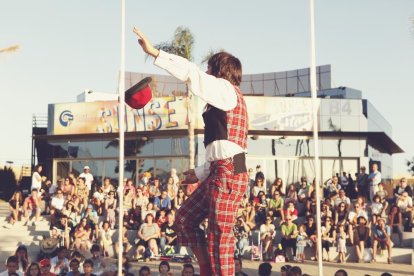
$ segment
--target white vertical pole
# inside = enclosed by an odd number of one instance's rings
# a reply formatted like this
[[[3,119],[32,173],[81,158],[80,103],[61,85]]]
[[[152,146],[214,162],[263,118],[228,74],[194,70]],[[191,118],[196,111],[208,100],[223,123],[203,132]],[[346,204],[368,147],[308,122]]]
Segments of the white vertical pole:
[[[124,188],[123,184],[124,174],[124,143],[125,121],[125,102],[124,98],[125,86],[125,0],[121,0],[121,45],[120,50],[121,54],[120,56],[121,60],[120,64],[119,81],[118,87],[119,99],[118,111],[119,119],[119,160],[118,199],[119,203],[118,224],[118,276],[122,276],[122,272],[123,234],[123,200]]]
[[[318,261],[318,265],[319,275],[323,276],[322,252],[321,225],[321,220],[320,191],[321,187],[320,174],[319,151],[318,126],[318,107],[319,107],[317,98],[316,69],[316,62],[315,39],[314,12],[314,0],[310,0],[310,52],[311,59],[310,74],[310,80],[312,100],[313,114],[313,130],[314,150],[315,174],[316,202],[317,202],[316,206],[317,238]]]

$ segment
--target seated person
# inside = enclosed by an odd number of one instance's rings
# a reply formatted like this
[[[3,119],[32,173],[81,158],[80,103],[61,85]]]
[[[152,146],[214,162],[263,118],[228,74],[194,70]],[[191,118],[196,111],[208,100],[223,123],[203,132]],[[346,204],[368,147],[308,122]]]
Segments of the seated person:
[[[357,219],[357,224],[355,228],[354,241],[355,246],[357,255],[358,256],[358,260],[359,264],[364,262],[364,258],[363,253],[364,255],[364,249],[366,248],[368,240],[370,236],[370,229],[367,225],[367,221],[365,217],[360,215]]]
[[[397,200],[402,194],[404,193],[402,192],[407,192],[408,196],[411,197],[413,196],[413,192],[411,188],[408,184],[407,180],[404,176],[403,178],[401,178],[399,183],[397,187],[394,190],[394,195]]]
[[[142,224],[138,232],[138,238],[139,238],[136,257],[139,259],[140,257],[149,258],[154,256],[158,254],[158,247],[157,242],[160,236],[160,230],[158,226],[154,221],[154,218],[152,214],[147,214],[146,216],[145,223]]]
[[[300,186],[298,193],[298,201],[306,205],[307,200],[308,198],[308,194],[309,188],[306,177],[302,176],[304,177],[301,177],[301,181]]]
[[[326,188],[324,192],[325,197],[327,197],[331,194],[335,192],[337,194],[338,194],[340,189],[341,189],[341,184],[340,186],[338,176],[334,175],[331,179],[326,182]]]
[[[158,217],[156,222],[159,227],[161,228],[162,225],[167,221],[166,210],[160,210],[159,213]]]
[[[249,201],[246,205],[246,206],[245,210],[242,211],[242,215],[243,219],[249,227],[251,231],[252,230],[256,227],[255,218],[256,213],[252,203],[250,202]]]
[[[392,232],[398,234],[399,238],[399,244],[401,248],[403,245],[403,231],[404,231],[402,215],[399,209],[396,205],[392,205],[388,217],[388,222]]]
[[[7,276],[15,274],[15,275],[22,276],[25,274],[17,270],[18,268],[18,260],[16,256],[10,256],[7,258],[6,265],[6,270],[0,273],[0,276]]]
[[[98,221],[99,218],[97,213],[94,209],[93,205],[91,204],[89,204],[87,208],[83,213],[82,215],[82,219],[86,218],[87,220],[87,222],[93,234],[93,238],[97,240],[99,236],[99,232]]]
[[[283,236],[281,241],[282,245],[282,246],[286,251],[286,248],[291,247],[293,250],[293,255],[295,259],[296,257],[296,239],[298,234],[298,230],[297,225],[293,223],[292,219],[293,218],[288,215],[286,217],[285,223],[282,225],[281,230]]]
[[[141,213],[141,221],[145,221],[147,215],[150,214],[155,218],[156,216],[156,211],[153,203],[149,202],[146,208],[146,210],[143,210]]]
[[[91,252],[92,255],[90,259],[93,263],[93,270],[92,272],[97,275],[101,275],[105,269],[106,265],[102,258],[101,257],[101,250],[99,245],[95,244],[91,247],[90,253]]]
[[[378,186],[378,190],[376,194],[377,195],[380,197],[380,202],[384,204],[385,204],[386,201],[388,205],[388,199],[387,201],[388,196],[388,192],[385,190],[384,189],[384,185],[383,183],[379,183]],[[392,202],[392,199],[391,200]]]
[[[397,201],[397,205],[399,208],[402,215],[404,228],[411,229],[412,224],[413,204],[412,198],[409,196],[408,192],[404,191]]]
[[[9,208],[10,212],[9,221],[10,225],[14,225],[15,222],[20,220],[21,212],[22,214],[23,199],[22,194],[20,191],[16,191],[13,195],[9,201]]]
[[[90,239],[91,232],[90,225],[87,218],[82,218],[81,221],[76,228],[73,235],[74,239],[74,249],[77,250],[89,250],[91,244]]]
[[[287,191],[285,199],[285,204],[289,204],[287,203],[292,202],[294,204],[296,204],[298,200],[298,197],[295,185],[294,184],[290,184]]]
[[[46,276],[54,276],[57,275],[52,272],[51,271],[51,264],[49,259],[45,258],[40,261],[39,262],[40,270],[41,274],[39,275]]]
[[[357,223],[357,218],[363,215],[368,223],[368,213],[361,207],[361,203],[358,202],[358,201],[354,204],[354,208],[351,212],[350,210],[348,220],[351,223],[349,224],[356,225]]]
[[[316,216],[316,203],[317,205],[316,196],[316,190],[313,190],[310,194],[310,196],[308,200],[307,201],[307,206],[306,208],[307,212],[307,216]]]
[[[285,209],[284,214],[285,218],[290,217],[292,221],[295,221],[298,217],[298,211],[295,207],[293,202],[291,201],[290,201],[287,206],[286,211]]]
[[[233,228],[233,232],[235,237],[235,256],[240,258],[244,256],[246,247],[249,245],[249,234],[250,230],[249,226],[245,223],[242,216],[240,216],[239,218],[238,216],[236,223]]]
[[[280,191],[276,190],[273,195],[273,196],[269,201],[269,210],[271,210],[273,214],[273,217],[281,217],[282,222],[284,219],[284,201],[280,193]]]
[[[317,233],[316,224],[313,216],[309,215],[308,217],[307,215],[307,219],[304,225],[305,227],[305,231],[307,236],[311,242],[315,251],[315,256],[317,256],[318,249],[317,248]]]
[[[386,247],[388,254],[388,263],[391,264],[392,262],[391,256],[392,256],[391,252],[392,248],[392,242],[390,238],[391,233],[390,230],[389,226],[385,224],[385,220],[381,218],[381,219],[378,220],[376,225],[374,225],[373,232],[373,257],[371,261],[372,262],[376,262],[376,256],[378,244],[381,248],[385,249]]]
[[[166,255],[168,251],[171,253],[179,253],[177,242],[177,234],[176,225],[174,219],[174,214],[172,213],[168,213],[167,216],[167,221],[161,225],[161,229],[160,231],[161,235],[160,240],[161,254]],[[170,247],[171,249],[166,251],[166,246]]]
[[[325,223],[326,220],[329,219],[333,218],[332,210],[329,203],[328,205],[325,201],[322,205],[321,212],[321,222],[324,223]]]
[[[254,197],[258,197],[260,192],[266,193],[266,189],[264,185],[264,178],[260,176],[256,178],[252,191],[252,196]]]
[[[31,195],[27,197],[24,201],[23,206],[24,215],[25,219],[26,220],[25,225],[27,225],[31,223],[31,219],[30,218],[33,213],[34,213],[32,225],[34,226],[35,225],[37,220],[40,218],[41,212],[40,204],[40,200],[37,189],[33,189],[31,192]]]
[[[171,200],[168,196],[168,194],[166,190],[163,190],[160,196],[155,197],[154,204],[154,208],[156,211],[163,210],[171,210]]]
[[[67,248],[65,247],[59,247],[56,253],[57,255],[50,260],[51,266],[51,272],[52,272],[57,275],[62,275],[66,274],[69,270],[69,261],[66,257],[67,252]]]
[[[52,216],[51,219],[52,221],[59,217],[62,214],[65,207],[65,199],[64,199],[62,190],[59,187],[56,192],[56,195],[53,197],[52,198],[50,205],[50,215]]]
[[[155,198],[160,196],[161,194],[160,180],[157,178],[151,178],[150,180],[150,184],[148,189],[149,197],[149,198],[151,202],[154,201]]]
[[[62,239],[66,248],[69,248],[70,244],[70,237],[71,229],[69,225],[68,219],[66,215],[61,214],[55,221],[51,222],[50,227],[50,237],[60,239]]]
[[[75,194],[76,199],[75,201],[75,205],[76,205],[78,209],[82,211],[86,209],[88,205],[88,202],[89,190],[85,183],[86,183],[86,179],[83,177],[79,177],[77,180],[77,186]]]
[[[94,262],[90,259],[88,259],[84,261],[83,265],[83,269],[84,273],[81,274],[81,276],[95,276],[97,275],[93,273],[94,269]]]
[[[100,231],[99,239],[99,243],[102,249],[102,255],[106,257],[109,257],[109,249],[111,249],[113,245],[112,239],[113,233],[112,229],[110,228],[110,224],[108,221],[104,221],[102,225],[102,229]]]
[[[349,237],[351,244],[353,243],[353,226],[349,221],[349,214],[347,210],[346,211],[346,207],[345,203],[339,203],[338,208],[335,212],[334,221],[334,226],[337,227],[341,224],[344,228],[345,233],[347,233]]]
[[[323,258],[323,260],[331,261],[330,260],[329,252],[331,245],[332,247],[336,239],[336,233],[335,228],[332,224],[332,220],[331,218],[327,218],[325,222],[325,225],[321,227],[322,241],[322,250],[325,249],[327,253],[328,257],[327,259]]]
[[[370,205],[372,220],[373,224],[375,224],[378,218],[385,217],[385,211],[388,205],[388,202],[382,203],[381,200],[380,196],[376,194],[373,198],[373,202]]]
[[[345,205],[345,210],[347,211],[351,210],[350,209],[351,202],[349,197],[347,197],[344,189],[340,189],[339,192],[338,197],[335,198],[334,203],[335,209],[338,209],[338,206],[342,203],[346,204]]]
[[[79,270],[80,266],[80,262],[79,260],[74,258],[73,260],[72,258],[69,264],[70,270],[66,275],[67,276],[80,276],[81,272]]]
[[[272,217],[268,216],[266,218],[266,222],[260,226],[260,238],[264,246],[263,247],[263,252],[265,255],[264,260],[268,260],[272,258],[273,250],[273,240],[275,237],[276,233],[274,224],[272,222]]]

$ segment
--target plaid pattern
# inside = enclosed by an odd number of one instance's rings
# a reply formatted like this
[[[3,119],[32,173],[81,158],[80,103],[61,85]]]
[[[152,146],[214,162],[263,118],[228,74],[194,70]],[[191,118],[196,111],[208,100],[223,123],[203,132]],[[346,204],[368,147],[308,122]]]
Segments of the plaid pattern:
[[[235,86],[235,90],[237,95],[237,103],[236,108],[226,112],[227,120],[228,140],[235,143],[245,149],[247,148],[248,121],[248,116],[245,102],[241,92],[240,92],[239,88]]]
[[[234,169],[232,157],[226,159],[213,162],[210,167],[211,174],[190,197],[186,200],[178,211],[176,215],[178,231],[178,241],[181,245],[186,246],[195,247],[206,246],[206,241],[204,232],[198,226],[206,216],[209,220],[207,234],[208,244],[208,248],[213,275],[234,275],[234,236],[232,231],[239,202],[240,202],[247,187],[248,177],[247,173],[233,174]]]

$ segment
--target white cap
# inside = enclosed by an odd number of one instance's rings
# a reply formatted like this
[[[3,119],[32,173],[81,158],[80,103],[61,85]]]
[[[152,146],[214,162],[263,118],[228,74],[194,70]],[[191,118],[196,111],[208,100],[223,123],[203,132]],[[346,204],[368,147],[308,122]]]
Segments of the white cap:
[[[91,168],[88,166],[84,166],[84,170],[89,169]]]

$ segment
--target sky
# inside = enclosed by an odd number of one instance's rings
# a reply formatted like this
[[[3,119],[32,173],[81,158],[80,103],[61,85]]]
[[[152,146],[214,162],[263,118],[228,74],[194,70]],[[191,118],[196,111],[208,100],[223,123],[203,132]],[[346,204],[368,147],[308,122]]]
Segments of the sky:
[[[32,114],[46,115],[48,103],[75,102],[77,95],[88,89],[99,92],[117,93],[120,64],[120,1],[84,0],[65,0],[13,1],[0,0],[0,49],[16,44],[20,45],[20,51],[13,53],[0,53],[0,125],[3,131],[0,139],[0,164],[7,160],[29,163],[31,156],[31,132]],[[332,87],[344,86],[362,90],[363,96],[377,108],[393,127],[393,140],[407,153],[394,155],[394,175],[406,173],[405,160],[411,159],[414,155],[412,106],[414,102],[414,1],[410,0],[315,0],[316,58],[317,65],[332,64]],[[164,74],[150,60],[146,61],[144,55],[137,45],[136,37],[132,32],[133,26],[138,26],[154,44],[170,40],[177,26],[189,27],[195,38],[195,62],[199,63],[208,50],[222,48],[240,58],[245,74],[285,71],[308,67],[310,63],[309,36],[309,1],[304,0],[206,1],[194,1],[188,0],[168,1],[164,0],[152,1],[126,0],[126,71]]]

